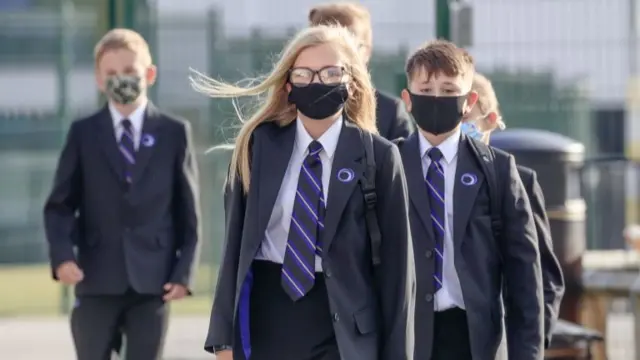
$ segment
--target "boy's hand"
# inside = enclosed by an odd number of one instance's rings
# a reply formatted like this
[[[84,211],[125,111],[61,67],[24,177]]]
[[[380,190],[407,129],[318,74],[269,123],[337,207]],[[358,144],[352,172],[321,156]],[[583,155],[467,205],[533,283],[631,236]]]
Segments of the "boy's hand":
[[[231,350],[222,350],[224,351],[216,352],[216,360],[233,360],[233,355]]]
[[[56,270],[56,276],[63,284],[71,286],[76,284],[83,280],[84,276],[83,272],[77,265],[74,261],[67,261],[58,266]]]
[[[188,290],[185,286],[178,284],[168,283],[164,285],[165,294],[163,298],[164,301],[168,301],[177,300],[184,298],[188,294]]]

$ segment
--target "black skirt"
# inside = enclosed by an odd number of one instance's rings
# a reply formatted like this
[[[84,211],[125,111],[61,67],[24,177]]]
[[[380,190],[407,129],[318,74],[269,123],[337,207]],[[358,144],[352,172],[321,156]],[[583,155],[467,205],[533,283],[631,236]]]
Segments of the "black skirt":
[[[281,275],[282,265],[267,261],[257,260],[253,262],[253,281],[250,298],[249,307],[251,355],[249,360],[340,360],[332,322],[324,276],[321,272],[316,274],[315,284],[311,291],[302,298],[294,302],[284,291],[281,284]]]

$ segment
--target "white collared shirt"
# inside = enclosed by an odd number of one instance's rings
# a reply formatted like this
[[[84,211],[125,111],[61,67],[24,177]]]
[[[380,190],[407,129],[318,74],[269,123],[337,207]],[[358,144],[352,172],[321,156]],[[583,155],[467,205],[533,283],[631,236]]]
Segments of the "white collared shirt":
[[[463,297],[459,279],[454,263],[453,224],[453,215],[454,211],[453,204],[453,199],[457,162],[458,149],[460,141],[461,131],[459,130],[455,132],[437,147],[443,153],[443,158],[440,162],[443,168],[445,176],[445,224],[443,266],[443,287],[436,293],[434,306],[436,311],[441,311],[456,307],[465,309]],[[423,176],[426,177],[431,161],[427,153],[433,147],[423,135],[419,132],[420,153],[422,161]]]
[[[147,106],[147,101],[145,101],[137,107],[126,119],[130,120],[132,124],[132,133],[133,131],[135,149],[137,150],[139,146],[141,137],[145,111]],[[119,141],[122,135],[123,129],[122,122],[125,118],[115,107],[110,101],[108,107],[113,123],[115,134],[116,140]]]
[[[292,154],[270,217],[261,246],[255,258],[279,263],[283,263],[294,205],[300,170],[304,160],[308,153],[308,148],[313,140],[304,127],[303,122],[299,118],[296,122],[296,136]],[[318,140],[323,148],[319,155],[322,166],[322,184],[326,202],[328,195],[331,171],[336,148],[342,128],[343,122],[342,116],[332,124]],[[315,269],[317,273],[322,271],[321,258],[316,255]]]

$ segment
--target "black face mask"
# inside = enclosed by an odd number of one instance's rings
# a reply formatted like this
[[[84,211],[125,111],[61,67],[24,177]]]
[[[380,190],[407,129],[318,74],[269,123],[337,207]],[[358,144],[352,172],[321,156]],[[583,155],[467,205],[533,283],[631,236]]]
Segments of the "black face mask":
[[[418,126],[423,130],[434,135],[439,135],[453,130],[461,122],[463,115],[462,106],[468,95],[454,96],[442,96],[420,95],[409,93],[411,100],[411,113]]]
[[[329,85],[318,83],[312,83],[307,86],[299,87],[292,85],[291,91],[288,97],[289,102],[295,105],[302,114],[312,119],[321,120],[335,114],[343,108],[345,103],[348,98],[348,92],[345,84]]]

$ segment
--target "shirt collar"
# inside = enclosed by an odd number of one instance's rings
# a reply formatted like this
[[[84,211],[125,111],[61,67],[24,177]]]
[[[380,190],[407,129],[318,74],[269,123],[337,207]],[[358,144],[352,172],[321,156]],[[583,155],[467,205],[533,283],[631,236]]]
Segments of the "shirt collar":
[[[442,153],[444,159],[449,165],[457,155],[461,134],[460,126],[458,129],[453,133],[438,146],[437,147]],[[420,131],[419,136],[420,150],[421,158],[427,156],[427,152],[433,147]]]
[[[127,118],[131,121],[133,129],[137,132],[141,132],[143,124],[144,118],[144,114],[146,110],[147,106],[147,101],[143,101]],[[121,123],[125,118],[115,107],[110,101],[108,104],[109,111],[113,121],[114,128],[118,128],[121,124]]]
[[[322,146],[329,159],[332,159],[334,155],[342,128],[343,124],[343,117],[341,115],[317,140]],[[297,152],[306,154],[307,150],[313,139],[306,130],[301,120],[297,118],[296,123],[296,133],[295,148]]]

